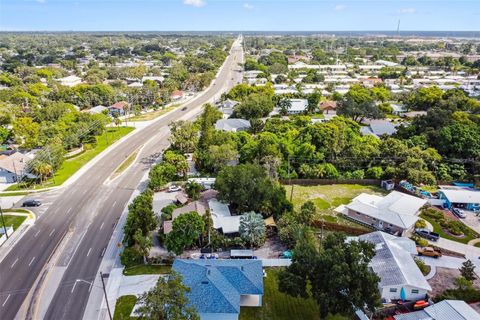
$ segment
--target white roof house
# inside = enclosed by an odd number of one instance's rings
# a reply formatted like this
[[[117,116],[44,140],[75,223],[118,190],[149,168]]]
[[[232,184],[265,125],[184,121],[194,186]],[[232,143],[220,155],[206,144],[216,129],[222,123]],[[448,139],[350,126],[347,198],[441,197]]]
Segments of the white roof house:
[[[84,111],[84,112],[92,114],[96,114],[103,113],[106,109],[108,112],[108,108],[104,106],[100,105],[93,107]]]
[[[422,310],[405,314],[396,315],[393,317],[397,320],[416,320],[420,319],[437,320],[480,320],[480,315],[470,306],[464,301],[458,300],[443,300]]]
[[[243,119],[230,118],[228,119],[222,119],[218,120],[215,124],[215,129],[217,130],[221,130],[225,131],[234,132],[249,130],[251,127],[250,121]]]
[[[345,206],[346,208],[362,214],[374,219],[399,227],[405,230],[412,228],[415,223],[418,219],[418,215],[420,208],[424,206],[427,202],[427,200],[423,199],[396,191],[393,191],[385,197],[363,193],[353,199],[351,203]]]
[[[210,211],[213,223],[214,229],[221,229],[224,234],[236,233],[239,231],[240,223],[240,216],[232,216],[229,208],[227,204],[221,202],[214,198],[209,200],[208,199],[208,204]]]
[[[400,299],[409,300],[424,299],[426,292],[433,290],[428,283],[413,259],[412,254],[416,254],[415,243],[411,240],[407,238],[398,237],[379,231],[371,233],[359,236],[358,239],[371,243],[375,245],[376,254],[370,263],[370,267],[380,278],[379,287],[383,298],[394,300]]]
[[[480,203],[480,191],[476,191],[464,189],[440,189],[442,190],[438,190],[443,193],[450,202],[455,203]]]
[[[288,113],[291,114],[299,114],[305,112],[308,106],[308,102],[307,99],[289,99],[290,103],[291,101],[291,106],[288,110]]]
[[[69,87],[73,87],[74,86],[82,83],[82,79],[81,78],[74,75],[73,75],[57,79],[57,81],[59,81],[61,85]]]

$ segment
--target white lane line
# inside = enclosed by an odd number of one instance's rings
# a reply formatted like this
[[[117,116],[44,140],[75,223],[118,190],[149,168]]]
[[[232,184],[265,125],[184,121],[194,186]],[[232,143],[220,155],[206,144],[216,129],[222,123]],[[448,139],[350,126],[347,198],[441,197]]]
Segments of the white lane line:
[[[88,251],[86,256],[88,257],[90,253],[92,248],[91,247]]]
[[[115,206],[117,202],[118,201],[114,201],[113,206],[112,204],[112,208],[115,207]]]
[[[51,237],[55,230],[54,228],[50,233],[49,236],[50,237]]]
[[[103,221],[99,229],[101,230],[103,227],[104,226],[104,222]]]
[[[35,233],[34,237],[37,237],[40,232],[40,230],[39,230]]]
[[[31,266],[31,265],[35,259],[37,257],[33,257],[29,264],[27,265],[30,266]]]
[[[10,268],[12,269],[17,262],[18,262],[19,258],[17,258],[13,263]]]
[[[76,280],[72,288],[71,293],[73,293],[75,289],[77,282]]]
[[[3,308],[9,299],[11,294],[9,294],[2,305]]]
[[[69,214],[67,213],[71,213],[69,212],[73,209],[71,208],[69,208],[66,213]]]

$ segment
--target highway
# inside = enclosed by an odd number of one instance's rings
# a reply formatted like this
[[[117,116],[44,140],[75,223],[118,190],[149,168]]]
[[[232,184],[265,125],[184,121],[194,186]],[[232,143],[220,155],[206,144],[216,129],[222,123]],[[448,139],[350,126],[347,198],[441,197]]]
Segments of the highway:
[[[240,45],[236,42],[212,86],[202,95],[196,99],[183,105],[147,127],[133,134],[108,153],[82,175],[73,183],[61,189],[53,202],[9,253],[0,263],[0,319],[5,320],[28,317],[36,318],[34,311],[20,310],[27,296],[35,298],[42,290],[41,286],[34,285],[38,278],[42,280],[51,257],[57,249],[58,261],[54,263],[62,270],[61,280],[46,313],[45,319],[82,319],[90,289],[89,283],[95,278],[104,252],[116,224],[129,199],[145,173],[168,145],[168,126],[171,122],[186,116],[187,112],[192,118],[199,113],[203,104],[210,101],[229,89],[238,82],[238,62],[243,60],[243,51]],[[118,166],[131,154],[140,148],[140,152],[134,164],[118,178],[111,182],[105,183]]]

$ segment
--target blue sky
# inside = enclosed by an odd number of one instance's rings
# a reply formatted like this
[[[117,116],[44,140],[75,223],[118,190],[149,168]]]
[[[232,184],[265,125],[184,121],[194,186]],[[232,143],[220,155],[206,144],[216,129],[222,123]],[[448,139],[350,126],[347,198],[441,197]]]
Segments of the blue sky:
[[[369,1],[361,0],[351,1],[309,0],[251,0],[247,1],[229,0],[0,0],[0,30],[5,31],[81,30],[86,31],[104,30],[133,31],[151,30],[155,31],[252,30],[286,30],[290,31],[309,30],[337,31],[346,30],[395,30],[399,19],[401,20],[401,30],[480,31],[480,0],[458,0],[444,1],[425,0],[409,1],[397,0]]]

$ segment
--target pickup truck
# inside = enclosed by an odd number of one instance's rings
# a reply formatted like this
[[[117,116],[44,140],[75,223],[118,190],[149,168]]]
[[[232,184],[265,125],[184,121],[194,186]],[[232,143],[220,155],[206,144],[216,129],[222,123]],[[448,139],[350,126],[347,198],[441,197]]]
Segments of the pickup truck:
[[[442,254],[440,251],[436,250],[432,247],[417,247],[417,252],[419,256],[427,256],[435,258],[438,258],[442,256]]]
[[[415,232],[419,236],[432,241],[439,241],[437,240],[441,237],[440,236],[438,233],[432,232],[426,229],[416,229]]]

